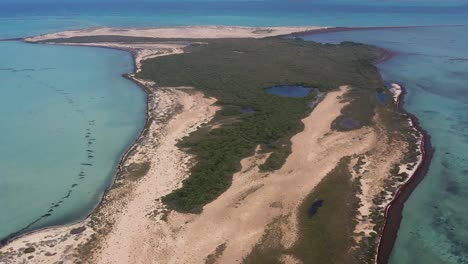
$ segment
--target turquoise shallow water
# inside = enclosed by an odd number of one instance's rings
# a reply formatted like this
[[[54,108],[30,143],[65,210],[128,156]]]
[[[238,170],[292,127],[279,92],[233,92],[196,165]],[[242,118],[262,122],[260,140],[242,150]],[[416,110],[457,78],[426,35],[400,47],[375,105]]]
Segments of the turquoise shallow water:
[[[422,126],[432,137],[432,143],[436,150],[427,176],[414,192],[405,205],[402,223],[390,262],[394,264],[407,263],[423,263],[427,264],[450,263],[468,263],[468,192],[468,51],[468,27],[435,27],[431,28],[395,29],[344,32],[311,36],[305,39],[333,43],[349,40],[373,44],[400,52],[399,55],[379,66],[385,80],[403,83],[409,92],[406,98],[405,108],[419,118]]]
[[[0,141],[0,239],[35,222],[28,230],[56,224],[69,223],[86,215],[95,205],[103,191],[111,182],[119,157],[134,139],[143,126],[145,115],[144,93],[132,83],[122,78],[120,74],[132,71],[130,54],[113,50],[23,44],[19,42],[0,42],[0,128],[3,133]],[[315,39],[328,41],[355,40],[375,44],[402,52],[401,56],[380,65],[386,79],[404,83],[409,89],[406,108],[420,118],[423,126],[433,137],[433,142],[437,150],[428,176],[415,192],[405,208],[403,221],[391,263],[466,263],[468,225],[464,217],[468,215],[467,196],[468,179],[466,166],[467,140],[468,61],[454,58],[467,58],[468,36],[466,28],[447,27],[347,32],[315,36]],[[12,38],[78,28],[104,26],[137,27],[205,24],[257,26],[304,25],[361,26],[468,24],[468,0],[427,1],[379,1],[365,0],[305,1],[301,0],[281,1],[148,1],[134,0],[106,1],[0,0],[0,38]],[[40,218],[56,205],[48,217]]]
[[[24,44],[19,42],[0,42],[0,91],[0,128],[2,132],[0,139],[0,207],[2,211],[0,219],[0,239],[35,222],[26,231],[49,225],[68,223],[83,217],[95,206],[103,191],[110,183],[120,156],[137,135],[145,122],[145,93],[131,82],[125,79],[120,74],[133,71],[133,61],[128,53],[114,50],[91,48]]]

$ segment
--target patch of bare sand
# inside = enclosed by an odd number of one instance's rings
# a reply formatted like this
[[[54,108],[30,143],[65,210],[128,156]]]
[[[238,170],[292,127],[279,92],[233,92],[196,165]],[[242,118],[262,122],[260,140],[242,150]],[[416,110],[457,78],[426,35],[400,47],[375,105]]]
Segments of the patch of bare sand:
[[[290,230],[284,241],[289,246],[295,241],[295,212],[302,200],[325,175],[334,168],[342,157],[367,151],[377,140],[371,127],[349,132],[330,132],[330,124],[339,114],[344,104],[339,98],[347,89],[343,88],[339,91],[330,92],[309,116],[304,119],[305,130],[292,138],[292,153],[282,168],[272,173],[260,173],[257,166],[265,160],[267,155],[259,155],[242,160],[242,171],[234,175],[232,186],[216,200],[206,206],[201,214],[185,214],[170,212],[166,220],[146,218],[147,212],[157,207],[163,208],[157,197],[180,185],[180,181],[163,175],[180,175],[179,180],[184,177],[178,165],[177,150],[165,151],[154,166],[154,177],[146,177],[138,188],[132,201],[124,207],[117,223],[102,245],[102,253],[98,255],[97,263],[204,263],[206,257],[213,254],[222,245],[223,250],[215,256],[219,263],[240,263],[259,240],[264,232],[266,226],[279,216],[289,216]],[[160,167],[160,161],[164,161],[164,167]]]
[[[298,259],[291,255],[282,255],[280,259],[281,263],[288,264],[300,264],[303,262],[299,260]]]
[[[350,170],[354,177],[360,177],[362,193],[358,195],[361,204],[358,210],[357,223],[354,232],[358,234],[362,232],[367,236],[373,231],[374,224],[371,223],[370,216],[375,206],[373,200],[380,192],[384,190],[385,182],[390,176],[390,171],[394,164],[399,163],[404,156],[404,152],[407,148],[408,144],[399,140],[390,138],[385,128],[380,125],[379,114],[374,117],[375,131],[379,139],[379,144],[377,144],[365,154],[360,155],[361,161],[361,166],[354,168],[353,167],[357,161],[358,157],[350,164]],[[356,238],[357,242],[363,237],[359,235]]]
[[[98,35],[115,36],[144,37],[161,38],[240,38],[244,37],[251,38],[257,38],[268,37],[312,30],[323,29],[327,27],[315,27],[311,26],[297,27],[251,27],[229,26],[185,26],[181,27],[170,27],[148,28],[110,28],[106,27],[98,28],[65,31],[32,37],[25,39],[28,41],[41,41],[54,38],[64,38],[84,36],[100,36]]]

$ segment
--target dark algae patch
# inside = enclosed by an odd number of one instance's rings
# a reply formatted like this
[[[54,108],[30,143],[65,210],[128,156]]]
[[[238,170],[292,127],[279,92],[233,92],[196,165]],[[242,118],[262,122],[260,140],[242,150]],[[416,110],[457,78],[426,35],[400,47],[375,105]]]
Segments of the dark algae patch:
[[[264,164],[260,166],[262,171],[279,170],[291,151],[290,137],[303,130],[302,119],[310,112],[309,103],[315,99],[316,93],[308,93],[302,97],[293,98],[269,94],[265,89],[282,86],[313,87],[325,92],[346,84],[355,87],[347,99],[353,103],[363,97],[360,103],[366,106],[351,107],[346,115],[357,120],[361,126],[371,124],[374,105],[369,105],[369,98],[374,95],[375,89],[385,87],[373,63],[384,53],[379,48],[349,42],[338,45],[326,45],[298,40],[275,38],[266,39],[228,39],[200,40],[207,44],[191,45],[187,53],[161,57],[144,61],[142,67],[142,71],[137,74],[138,78],[153,80],[161,87],[191,86],[203,91],[208,97],[215,97],[222,108],[215,116],[214,121],[223,126],[212,129],[200,129],[181,141],[178,146],[198,157],[190,177],[184,181],[182,188],[164,197],[163,201],[177,211],[199,212],[205,204],[215,199],[231,185],[232,175],[240,169],[240,159],[254,154],[255,147],[260,145],[263,152],[272,153]],[[254,113],[245,114],[245,109],[255,109]]]

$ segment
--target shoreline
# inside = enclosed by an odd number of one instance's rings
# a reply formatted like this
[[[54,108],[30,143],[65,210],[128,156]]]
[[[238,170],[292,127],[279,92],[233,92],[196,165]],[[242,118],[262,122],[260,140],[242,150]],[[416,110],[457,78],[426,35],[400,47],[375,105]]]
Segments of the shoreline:
[[[379,26],[371,27],[373,26],[368,27],[362,26],[364,27],[355,26],[347,27],[343,26],[331,27],[326,27],[321,29],[306,31],[299,32],[287,35],[283,35],[283,37],[291,36],[292,37],[301,37],[311,35],[323,34],[330,33],[334,33],[350,31],[363,30],[374,30],[395,29],[399,29],[422,28],[445,27],[468,27],[468,25],[458,24],[460,25],[436,25],[404,26]]]
[[[405,110],[404,105],[407,90],[405,86],[397,82],[388,82],[390,86],[394,84],[400,88],[394,99],[396,100],[397,108],[399,112],[408,116],[412,127],[420,134],[421,142],[420,140],[419,150],[421,153],[421,160],[413,174],[398,188],[397,192],[384,209],[384,222],[378,244],[375,259],[375,264],[388,264],[389,259],[392,252],[403,216],[404,205],[414,191],[427,174],[433,155],[434,149],[431,143],[431,137],[420,125],[418,118],[413,114]],[[432,27],[430,26],[398,26],[394,27],[340,27],[320,29],[314,32],[305,33],[301,32],[296,37],[311,35],[333,33],[349,31],[383,29],[394,29],[417,28]],[[378,69],[378,65],[392,59],[401,53],[396,51],[377,46],[386,52],[374,62]],[[384,80],[383,72],[379,69],[380,77]],[[444,25],[439,26],[444,28]],[[465,25],[457,25],[460,26],[467,26]]]
[[[430,163],[430,156],[432,149],[430,143],[430,136],[423,130],[419,126],[419,122],[415,116],[405,111],[403,107],[404,95],[406,91],[402,85],[402,92],[398,97],[397,104],[399,111],[408,115],[412,121],[412,125],[422,135],[421,146],[422,160],[416,171],[398,190],[396,194],[384,210],[384,217],[385,221],[379,241],[378,249],[376,253],[377,264],[387,263],[395,241],[401,219],[402,210],[405,202],[424,176]],[[145,84],[143,80],[136,79],[134,75],[139,69],[139,60],[149,58],[138,54],[138,48],[134,48],[122,46],[118,47],[114,46],[97,45],[87,44],[59,44],[63,45],[86,46],[122,50],[130,53],[132,57],[135,72],[121,75],[125,78],[132,81],[142,89],[143,89],[146,95],[146,116],[145,125],[135,140],[122,155],[117,166],[116,172],[109,186],[103,193],[100,200],[87,216],[76,222],[68,224],[53,226],[35,230],[10,239],[4,244],[0,243],[0,249],[14,241],[26,236],[43,231],[55,230],[59,230],[63,228],[70,228],[79,224],[83,224],[96,213],[101,207],[107,194],[115,188],[116,182],[123,172],[125,168],[125,163],[129,158],[134,150],[138,148],[141,142],[145,140],[152,122],[150,112],[150,103],[151,97],[155,92],[150,89],[151,85]],[[357,28],[328,28],[312,30],[313,34],[329,33],[343,31],[391,28],[408,28],[406,27],[385,27],[363,28],[355,27]],[[392,58],[398,53],[385,49],[386,53],[374,63],[378,64]],[[311,31],[305,32],[288,34],[288,36],[295,36],[295,34],[304,34],[311,35]],[[421,169],[425,163],[426,169]],[[173,54],[170,52],[162,56]],[[22,41],[28,42],[27,38]]]
[[[416,188],[426,175],[432,160],[434,150],[431,143],[431,137],[420,125],[418,118],[413,114],[405,110],[404,105],[404,101],[407,91],[405,87],[397,82],[391,82],[387,85],[395,84],[400,87],[399,93],[394,95],[399,113],[407,114],[412,127],[419,133],[421,142],[419,146],[420,156],[420,161],[416,169],[402,185],[398,188],[397,192],[390,201],[384,208],[384,222],[379,239],[375,260],[375,264],[387,264],[396,240],[402,218],[403,209],[405,203]],[[387,29],[402,29],[432,27],[445,27],[445,25],[437,26],[405,26],[361,27],[331,27],[308,32],[299,32],[283,36],[290,37],[299,38],[312,35],[343,32],[350,31]],[[384,50],[384,54],[373,63],[378,68],[380,76],[384,80],[383,72],[379,69],[378,65],[391,59],[400,54],[400,52],[392,50],[375,45],[372,45]],[[467,25],[454,25],[463,27]]]
[[[376,263],[379,264],[387,264],[393,249],[397,236],[403,215],[402,216],[405,203],[422,180],[423,180],[427,173],[433,156],[434,148],[432,147],[430,135],[421,127],[419,121],[415,115],[408,112],[404,109],[404,99],[407,92],[406,88],[402,84],[397,84],[401,87],[401,92],[398,96],[397,105],[398,109],[409,116],[413,127],[422,135],[420,148],[421,154],[421,161],[415,172],[409,178],[398,190],[396,194],[389,204],[385,207],[384,216],[385,221],[382,230],[382,234],[380,238],[377,252]]]
[[[77,220],[69,223],[47,226],[22,233],[21,230],[15,232],[0,240],[0,249],[7,246],[11,242],[35,233],[50,230],[56,230],[62,228],[70,227],[83,222],[91,216],[100,205],[104,197],[111,189],[120,173],[122,172],[123,166],[130,153],[138,147],[138,143],[144,140],[144,136],[148,131],[149,125],[151,124],[150,119],[149,108],[150,101],[149,97],[152,92],[150,89],[134,78],[131,75],[137,72],[138,68],[136,62],[137,56],[134,50],[121,48],[96,46],[90,46],[88,47],[110,49],[128,52],[132,56],[133,73],[127,73],[120,75],[124,78],[131,81],[141,89],[145,94],[145,123],[143,127],[132,142],[128,146],[124,152],[120,155],[119,160],[115,167],[115,172],[109,185],[103,192],[95,206],[91,209],[89,213]],[[23,43],[27,43],[23,38],[13,39],[16,41],[22,41]],[[81,44],[76,46],[82,46]]]
[[[114,197],[106,197],[118,188],[117,183],[122,175],[125,167],[125,162],[129,161],[133,151],[141,146],[141,142],[146,140],[149,129],[154,120],[150,113],[150,106],[151,96],[159,93],[152,90],[153,83],[146,84],[144,80],[139,80],[133,76],[139,71],[139,60],[148,58],[139,53],[138,47],[121,46],[117,47],[113,46],[99,45],[87,44],[89,45],[52,43],[47,44],[51,44],[58,45],[87,46],[97,48],[101,48],[112,49],[129,52],[132,56],[133,68],[133,73],[122,74],[123,77],[133,82],[145,92],[146,96],[146,118],[144,126],[135,140],[121,156],[116,167],[116,171],[109,186],[102,194],[100,199],[89,213],[81,219],[71,223],[49,226],[6,238],[0,242],[0,250],[5,251],[0,253],[0,260],[10,261],[11,254],[16,252],[9,251],[12,250],[22,252],[30,246],[36,247],[36,252],[40,249],[44,249],[42,243],[49,243],[50,238],[68,239],[68,241],[60,243],[65,247],[71,246],[80,248],[86,245],[90,240],[90,236],[100,235],[89,227],[89,223],[93,221],[96,215],[100,214],[100,211],[107,206],[108,200],[112,200]],[[176,112],[169,112],[170,117],[160,126],[167,127],[168,123],[174,120],[174,115],[179,114]],[[55,250],[64,254],[64,258],[72,257],[67,250],[57,248]],[[83,228],[78,234],[76,239],[73,238],[73,231]],[[26,43],[37,44],[32,41],[28,41],[27,38],[20,38],[21,41]],[[172,54],[173,52],[166,52],[162,54],[156,54],[156,56],[163,56]],[[180,102],[174,100],[173,105],[176,109]],[[157,87],[156,91],[161,88],[163,93],[166,87]],[[26,239],[35,241],[30,244]],[[70,234],[75,241],[70,241]],[[164,140],[165,136],[161,134],[161,138]],[[23,252],[27,255],[22,257],[28,257],[27,252]],[[127,186],[132,188],[136,186]],[[176,90],[180,91],[176,86]],[[203,100],[209,101],[207,98]],[[9,248],[12,244],[16,244]],[[253,27],[248,28],[253,30]],[[150,54],[151,57],[155,54]],[[268,31],[267,34],[272,33]],[[38,242],[42,244],[37,245]],[[89,229],[93,230],[88,232]]]
[[[150,87],[133,76],[135,74],[140,70],[138,63],[143,59],[138,57],[138,49],[127,46],[119,46],[105,45],[100,45],[96,43],[80,44],[74,43],[70,44],[66,43],[42,43],[35,41],[31,41],[32,38],[42,37],[61,33],[62,31],[20,38],[1,39],[0,41],[20,41],[23,43],[49,45],[59,45],[81,47],[85,47],[109,49],[127,52],[131,55],[133,68],[133,72],[120,75],[126,79],[131,81],[141,89],[142,89],[145,94],[146,99],[145,122],[144,126],[135,139],[122,154],[115,168],[115,172],[109,185],[103,192],[95,206],[90,211],[90,212],[78,220],[68,223],[47,226],[29,231],[23,233],[19,230],[10,234],[6,237],[0,240],[0,249],[4,248],[12,242],[31,235],[42,232],[51,231],[72,227],[79,224],[84,224],[95,212],[101,205],[106,194],[112,190],[118,177],[122,172],[124,163],[128,158],[130,153],[136,149],[141,141],[145,139],[145,135],[148,131],[149,126],[151,125],[149,112],[150,96],[153,92]],[[66,31],[69,32],[79,31],[82,32],[86,32],[98,29],[109,29],[109,27],[95,27],[91,28],[81,29]],[[200,26],[182,26],[180,27],[160,27],[163,28],[194,28]],[[253,27],[234,27],[237,28],[255,28]],[[155,29],[151,27],[142,29]],[[140,29],[138,28],[126,28],[129,29]],[[170,51],[168,54],[162,54],[165,55],[171,55]],[[114,28],[117,30],[121,28]]]

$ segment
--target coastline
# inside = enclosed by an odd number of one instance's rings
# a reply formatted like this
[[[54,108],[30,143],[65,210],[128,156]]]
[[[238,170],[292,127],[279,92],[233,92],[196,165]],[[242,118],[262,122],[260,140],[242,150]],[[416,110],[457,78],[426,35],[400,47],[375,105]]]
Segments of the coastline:
[[[398,112],[407,115],[411,127],[416,131],[420,140],[418,147],[421,154],[417,157],[419,161],[413,173],[411,173],[404,183],[398,187],[397,191],[384,207],[384,223],[378,241],[377,249],[374,262],[377,264],[387,264],[389,260],[393,247],[396,241],[397,235],[402,218],[404,204],[418,185],[425,177],[430,166],[434,150],[431,144],[431,137],[420,125],[418,118],[413,114],[406,111],[404,107],[404,101],[407,91],[405,87],[398,83],[391,83],[391,85],[395,85],[399,87],[399,91],[394,94],[394,98]],[[300,32],[288,35],[290,37],[299,38],[312,35],[342,32],[350,31],[365,30],[392,29],[401,29],[418,27],[428,27],[426,26],[391,26],[387,27],[331,27],[308,32]],[[373,45],[384,50],[384,54],[373,63],[377,66],[381,63],[390,60],[399,54],[399,52]],[[379,68],[379,73],[384,80],[383,75]]]
[[[413,175],[410,175],[409,179],[400,187],[391,202],[385,207],[384,224],[379,242],[376,260],[376,264],[384,264],[388,263],[392,250],[396,241],[397,235],[402,218],[404,203],[407,201],[411,194],[426,175],[432,160],[434,150],[431,144],[431,136],[420,126],[419,121],[415,115],[407,112],[404,108],[404,99],[407,92],[404,86],[400,84],[398,84],[401,88],[401,92],[398,96],[397,105],[398,109],[409,116],[413,126],[420,134],[422,138],[420,147],[421,155],[421,161]]]
[[[16,232],[0,241],[0,262],[7,261],[12,256],[2,251],[12,244],[21,240],[37,237],[41,238],[36,241],[40,243],[48,238],[53,237],[60,237],[62,241],[69,238],[68,234],[77,235],[79,238],[73,240],[77,241],[71,243],[76,245],[80,243],[80,239],[87,236],[92,238],[95,234],[84,235],[89,224],[93,219],[105,205],[107,196],[117,188],[117,182],[124,174],[129,161],[137,148],[142,147],[142,142],[148,140],[150,131],[150,125],[159,118],[161,130],[165,130],[169,124],[181,111],[181,94],[192,97],[196,94],[198,98],[208,102],[213,100],[203,98],[198,91],[190,92],[188,87],[155,87],[155,84],[149,83],[134,77],[134,75],[139,69],[139,63],[142,59],[137,50],[126,47],[119,47],[96,45],[72,45],[75,46],[88,46],[98,48],[113,49],[128,52],[132,55],[133,73],[122,74],[122,77],[134,82],[137,86],[145,92],[146,98],[145,124],[135,139],[121,155],[118,162],[110,184],[102,194],[100,199],[89,213],[81,219],[71,223],[49,226],[23,233]],[[165,106],[159,109],[157,101],[165,99],[169,102],[169,107]],[[161,54],[158,56],[171,55],[171,51]],[[30,248],[19,247],[19,252]],[[23,241],[26,246],[31,245],[28,241]],[[18,39],[27,43],[24,38]],[[55,254],[46,255],[46,257],[54,256]],[[50,240],[47,240],[45,244],[49,244]],[[158,118],[152,115],[158,114]],[[165,136],[161,134],[161,139]],[[63,250],[65,254],[68,250]],[[180,95],[174,97],[177,93]],[[160,116],[163,116],[162,121]],[[84,240],[89,240],[85,237]]]
[[[104,191],[96,204],[87,215],[76,221],[70,223],[48,226],[41,228],[22,233],[21,230],[11,234],[0,241],[0,249],[6,246],[11,242],[22,238],[37,232],[48,230],[56,230],[62,228],[71,227],[84,221],[92,215],[93,213],[100,205],[104,196],[110,191],[120,173],[125,162],[131,152],[137,147],[139,142],[143,140],[148,130],[150,124],[149,105],[150,104],[149,99],[151,92],[150,88],[144,85],[136,79],[131,76],[133,73],[126,73],[121,76],[133,82],[145,92],[145,124],[133,141],[134,142],[129,143],[128,148],[120,156],[115,168],[115,172],[109,185]],[[136,54],[133,50],[129,49],[98,46],[89,46],[91,47],[98,48],[113,49],[130,53],[132,57],[133,70],[134,74],[137,71]],[[15,39],[8,39],[4,41],[24,41],[24,38],[17,38]]]
[[[286,35],[283,36],[285,37],[289,36],[294,37],[301,37],[311,35],[323,34],[328,33],[333,33],[350,31],[363,30],[371,30],[394,29],[401,29],[418,28],[422,28],[445,27],[466,27],[467,25],[459,24],[461,25],[434,25],[426,26],[428,25],[414,26],[391,26],[359,27],[360,26],[345,27],[341,26],[337,27],[328,27],[320,29],[307,31],[304,31]]]
[[[420,134],[421,142],[419,146],[421,153],[421,161],[416,170],[413,174],[409,176],[405,183],[399,187],[397,192],[384,209],[384,222],[378,244],[375,259],[375,264],[387,264],[389,260],[393,247],[396,241],[397,235],[402,218],[402,213],[405,203],[417,186],[423,179],[427,172],[431,162],[433,150],[430,139],[430,135],[419,125],[419,121],[416,116],[408,112],[404,108],[404,99],[407,91],[403,85],[395,83],[401,89],[395,98],[397,105],[398,111],[405,114],[409,117],[412,127]],[[424,26],[393,26],[391,27],[340,27],[320,29],[316,31],[306,32],[301,32],[296,34],[292,34],[293,37],[300,37],[319,34],[333,33],[350,31],[363,30],[392,29],[400,29],[418,27],[426,27]],[[399,53],[388,49],[384,49],[384,55],[374,62],[377,65],[386,61],[390,60]],[[379,69],[379,72],[383,79],[382,73]]]
[[[89,231],[90,222],[93,222],[95,217],[100,214],[102,210],[112,198],[108,198],[116,188],[125,169],[126,162],[128,162],[134,151],[141,146],[141,141],[146,141],[149,133],[149,128],[154,121],[150,113],[150,107],[153,97],[164,97],[159,92],[165,93],[168,91],[163,87],[157,87],[152,83],[145,82],[134,77],[134,75],[139,69],[139,64],[142,59],[141,54],[138,53],[138,48],[134,48],[126,46],[117,47],[110,45],[99,45],[59,44],[62,45],[86,46],[122,50],[131,53],[134,66],[134,73],[126,74],[122,76],[134,82],[146,92],[146,108],[147,106],[145,125],[136,139],[122,155],[117,166],[116,172],[109,187],[103,193],[100,200],[90,213],[77,222],[66,224],[46,227],[29,232],[16,236],[9,237],[2,241],[0,248],[0,260],[10,263],[11,258],[15,257],[19,258],[24,256],[24,262],[32,258],[31,252],[37,252],[40,248],[45,249],[51,245],[58,245],[54,250],[64,254],[61,256],[47,252],[44,259],[39,258],[39,254],[37,254],[35,260],[39,263],[50,260],[55,256],[60,260],[76,257],[76,253],[70,252],[70,247],[86,247],[90,239],[93,239],[97,233]],[[163,130],[167,128],[168,123],[174,120],[174,116],[180,114],[180,101],[174,99],[169,96],[173,108],[167,111],[164,110],[160,113],[168,116],[161,125]],[[189,92],[186,87],[182,87],[182,93],[198,93],[199,100],[210,101],[212,104],[212,99],[205,99],[199,96],[200,92]],[[172,52],[163,52],[163,54],[151,54],[143,59],[151,57],[162,56],[173,54]],[[202,122],[206,122],[206,118],[210,119],[213,114],[204,116]],[[58,248],[59,244],[55,241],[61,241],[62,250]],[[20,39],[25,42],[32,43],[26,38]],[[297,28],[288,28],[285,30],[297,30]],[[241,37],[244,32],[240,32],[241,35],[235,37]],[[28,251],[31,247],[35,250]],[[155,86],[157,91],[152,90]],[[191,27],[180,27],[186,29]],[[127,186],[131,189],[133,186]],[[37,245],[39,248],[34,249]],[[11,244],[15,244],[13,248]],[[268,34],[272,32],[267,31]]]
[[[106,42],[102,45],[80,45],[83,46],[88,46],[123,50],[131,53],[134,64],[134,73],[122,75],[126,78],[134,82],[145,91],[147,108],[145,125],[137,139],[135,141],[122,156],[117,167],[117,171],[110,186],[102,195],[102,199],[90,213],[90,214],[78,223],[73,223],[69,225],[44,228],[40,230],[36,230],[18,237],[11,240],[18,240],[23,237],[37,232],[59,230],[65,228],[71,229],[76,226],[86,221],[99,210],[104,202],[104,198],[115,188],[116,182],[125,169],[125,163],[129,158],[134,150],[138,148],[140,143],[144,141],[149,132],[149,128],[152,122],[151,117],[149,113],[150,109],[151,96],[153,92],[151,88],[153,84],[149,84],[135,78],[133,74],[139,70],[139,55],[137,49],[133,49],[128,47],[124,47],[106,46]],[[413,187],[408,187],[413,180],[417,176],[415,172],[410,178],[398,191],[398,192],[385,209],[385,223],[382,235],[379,241],[379,249],[377,253],[377,260],[381,259],[380,255],[385,253],[385,249],[388,251],[387,260],[393,246],[398,228],[391,219],[398,218],[397,212],[399,213],[398,226],[401,219],[401,211],[406,200],[419,182],[415,183]],[[395,55],[395,52],[388,51],[380,60],[376,61],[376,64],[389,59]],[[398,96],[398,108],[406,113],[403,108],[403,93]],[[402,200],[400,205],[390,206],[402,197],[406,194],[406,198]],[[419,126],[415,117],[407,113],[413,121],[413,125]],[[417,172],[422,175],[421,180],[424,175],[424,171],[420,172],[420,166],[418,166]],[[334,32],[338,29],[324,29],[324,31]],[[177,111],[174,111],[168,115],[175,115]],[[359,30],[364,28],[353,28],[352,30]],[[423,152],[423,160],[427,152]],[[425,139],[422,146],[426,147]],[[390,249],[387,248],[389,243],[391,243]],[[394,234],[393,239],[389,234]],[[399,212],[393,210],[397,210],[400,208]],[[70,44],[73,45],[79,45],[81,44]],[[252,193],[257,191],[256,188]],[[380,264],[385,262],[377,262]],[[168,55],[173,53],[163,54]]]

